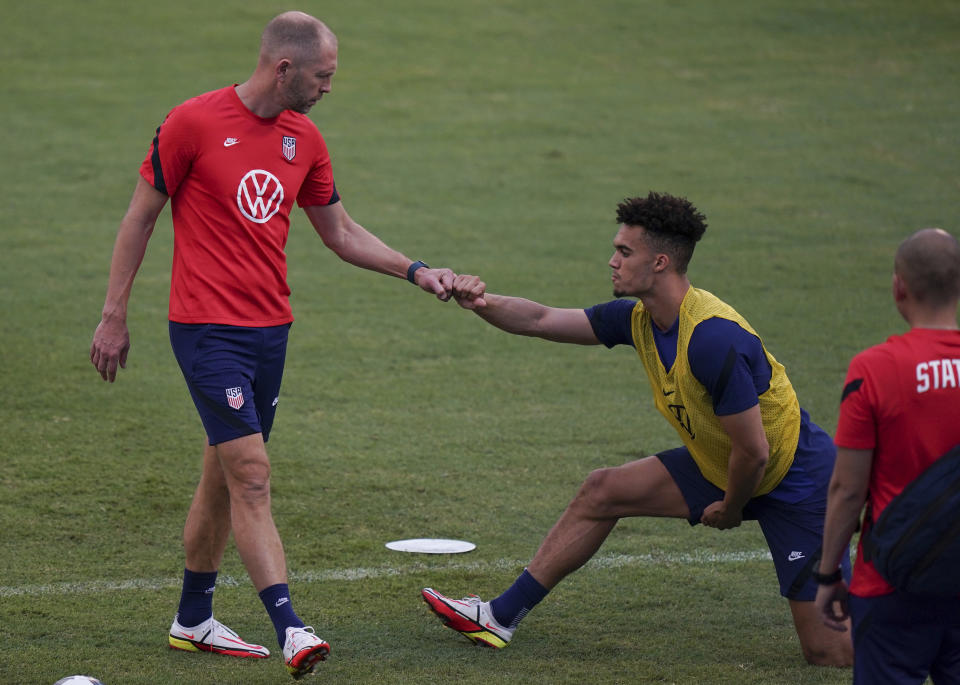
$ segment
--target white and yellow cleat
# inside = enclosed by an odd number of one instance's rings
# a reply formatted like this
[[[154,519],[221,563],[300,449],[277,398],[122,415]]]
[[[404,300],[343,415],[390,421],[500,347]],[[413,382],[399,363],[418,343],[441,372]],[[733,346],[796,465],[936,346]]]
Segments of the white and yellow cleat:
[[[507,646],[516,629],[507,628],[498,623],[492,613],[488,602],[483,602],[477,595],[457,600],[449,598],[430,588],[424,588],[420,594],[429,607],[441,620],[446,626],[460,633],[476,644],[499,649]]]
[[[174,649],[197,652],[202,651],[243,658],[267,658],[270,654],[269,650],[262,646],[244,642],[234,631],[217,621],[212,616],[208,619],[195,627],[183,627],[175,618],[169,633],[169,647]]]

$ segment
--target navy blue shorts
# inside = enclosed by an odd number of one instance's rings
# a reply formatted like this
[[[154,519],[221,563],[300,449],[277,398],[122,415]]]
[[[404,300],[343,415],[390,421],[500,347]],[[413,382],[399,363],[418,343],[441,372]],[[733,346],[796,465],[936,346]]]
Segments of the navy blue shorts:
[[[960,685],[960,598],[927,598],[900,592],[867,599],[850,594],[849,603],[853,629],[854,651],[854,683],[862,685],[921,685],[930,676],[936,685]]]
[[[821,482],[812,490],[810,495],[796,503],[788,503],[767,495],[752,498],[742,512],[744,520],[757,520],[768,544],[778,577],[781,595],[792,600],[811,601],[816,597],[817,586],[811,575],[820,560],[826,506],[827,482]],[[685,446],[656,454],[664,465],[679,488],[690,511],[689,521],[691,525],[699,524],[705,507],[723,499],[724,492],[705,478]],[[850,562],[848,551],[843,557],[841,565],[845,579],[850,579]]]
[[[264,440],[268,440],[278,402],[290,325],[256,328],[209,324],[184,324],[170,321],[169,328],[171,344],[211,445],[261,432]]]

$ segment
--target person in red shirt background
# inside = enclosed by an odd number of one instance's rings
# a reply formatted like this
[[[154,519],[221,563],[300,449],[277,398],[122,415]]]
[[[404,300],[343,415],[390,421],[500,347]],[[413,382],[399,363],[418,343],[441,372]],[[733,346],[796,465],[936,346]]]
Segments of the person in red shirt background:
[[[843,391],[835,440],[838,452],[828,496],[822,557],[817,578],[820,585],[816,601],[826,626],[845,631],[842,620],[852,617],[855,683],[923,683],[929,675],[935,683],[960,683],[960,598],[927,598],[897,590],[879,575],[872,563],[863,559],[862,538],[849,589],[837,572],[840,557],[848,545],[865,501],[872,520],[876,522],[889,502],[934,461],[960,442],[960,334],[956,314],[960,299],[960,246],[956,238],[939,228],[921,229],[901,243],[896,253],[892,287],[895,304],[911,330],[857,354],[850,363]]]
[[[269,657],[269,649],[246,642],[212,616],[212,595],[219,567],[231,530],[246,569],[274,625],[287,669],[296,680],[311,671],[331,648],[292,611],[282,544],[272,517],[270,499],[270,462],[265,448],[278,401],[289,327],[292,321],[284,251],[294,199],[302,207],[326,246],[350,264],[408,280],[443,300],[449,299],[454,275],[450,269],[432,269],[395,251],[348,216],[335,186],[326,144],[307,113],[329,91],[337,65],[337,38],[324,23],[302,12],[287,12],[272,19],[263,31],[257,68],[246,82],[201,95],[174,108],[157,130],[115,242],[105,303],[91,346],[90,359],[104,380],[113,382],[131,347],[125,318],[130,292],[159,213],[170,198],[174,231],[174,248],[169,311],[170,341],[207,434],[201,476],[184,527],[185,569],[181,600],[167,640],[172,648],[258,658]]]

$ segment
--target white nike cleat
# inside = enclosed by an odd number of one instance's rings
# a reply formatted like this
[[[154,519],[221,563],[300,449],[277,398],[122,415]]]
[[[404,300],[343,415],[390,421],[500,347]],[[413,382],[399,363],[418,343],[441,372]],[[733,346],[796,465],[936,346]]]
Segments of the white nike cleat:
[[[180,625],[176,617],[170,629],[169,638],[169,648],[187,651],[202,651],[244,658],[268,658],[270,653],[268,649],[263,646],[247,643],[241,639],[234,631],[217,621],[212,616],[199,625],[190,628]]]
[[[498,623],[493,615],[488,602],[484,602],[475,595],[457,600],[449,598],[430,588],[424,588],[421,593],[424,600],[430,608],[443,622],[446,626],[462,634],[476,644],[499,649],[507,646],[516,629],[507,628]]]
[[[330,645],[325,641],[316,635],[312,627],[288,627],[286,630],[283,651],[284,660],[289,672],[296,681],[312,672],[317,664],[325,659],[330,651]]]

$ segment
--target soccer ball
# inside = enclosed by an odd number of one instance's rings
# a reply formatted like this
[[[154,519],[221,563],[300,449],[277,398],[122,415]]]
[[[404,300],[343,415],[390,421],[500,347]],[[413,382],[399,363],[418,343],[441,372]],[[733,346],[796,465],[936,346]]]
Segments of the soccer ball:
[[[72,675],[59,680],[53,685],[104,685],[101,681],[93,677],[82,675]]]

